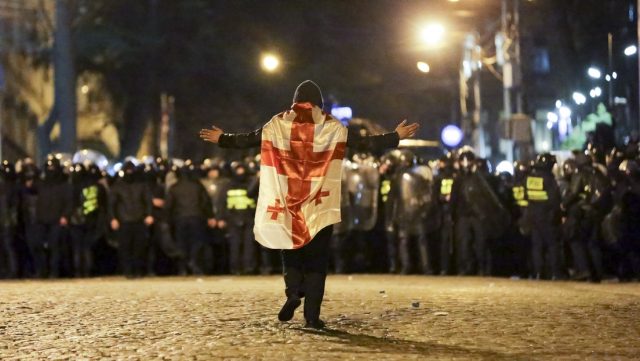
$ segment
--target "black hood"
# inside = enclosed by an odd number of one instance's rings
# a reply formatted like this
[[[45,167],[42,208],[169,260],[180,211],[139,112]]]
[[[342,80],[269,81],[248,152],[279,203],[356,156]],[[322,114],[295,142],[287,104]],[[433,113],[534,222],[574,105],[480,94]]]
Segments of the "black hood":
[[[309,102],[323,109],[323,99],[321,91],[318,85],[314,82],[310,80],[305,80],[296,88],[293,99],[293,103],[300,103]]]

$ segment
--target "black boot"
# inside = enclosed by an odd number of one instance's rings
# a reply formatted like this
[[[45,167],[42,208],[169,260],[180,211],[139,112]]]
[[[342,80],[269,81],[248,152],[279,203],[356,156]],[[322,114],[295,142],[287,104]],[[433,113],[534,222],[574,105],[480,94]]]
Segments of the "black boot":
[[[295,310],[301,305],[301,300],[297,297],[289,297],[285,303],[282,307],[278,315],[278,320],[284,322],[289,321],[293,318]]]

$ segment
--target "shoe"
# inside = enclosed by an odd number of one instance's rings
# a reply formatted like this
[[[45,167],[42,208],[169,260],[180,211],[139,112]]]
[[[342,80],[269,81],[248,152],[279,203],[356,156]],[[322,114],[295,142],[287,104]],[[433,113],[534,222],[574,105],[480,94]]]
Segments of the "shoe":
[[[303,327],[307,328],[310,328],[318,330],[321,330],[325,328],[325,322],[319,319],[318,319],[311,321],[312,320],[307,320],[305,326]]]
[[[298,298],[288,298],[284,305],[282,307],[278,315],[278,320],[284,322],[289,321],[293,318],[295,309],[301,305],[301,300]]]

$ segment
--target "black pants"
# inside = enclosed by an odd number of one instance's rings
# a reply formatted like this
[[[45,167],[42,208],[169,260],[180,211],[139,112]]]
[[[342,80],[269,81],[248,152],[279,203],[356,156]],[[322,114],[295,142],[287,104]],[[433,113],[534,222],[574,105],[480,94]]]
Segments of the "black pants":
[[[320,231],[309,244],[301,248],[293,250],[282,250],[282,257],[285,285],[286,286],[285,293],[288,298],[298,298],[305,297],[304,312],[305,319],[309,321],[316,321],[319,317],[324,293],[330,247],[329,248],[333,227],[329,226]]]
[[[47,276],[54,278],[59,276],[60,270],[60,262],[62,250],[61,243],[61,226],[56,223],[52,224],[44,223],[36,223],[28,226],[26,230],[27,241],[33,259],[36,277],[41,278]],[[49,258],[47,263],[47,248],[49,252]],[[49,266],[47,273],[47,265]]]
[[[251,274],[256,272],[257,266],[256,258],[257,258],[258,247],[253,234],[253,223],[245,223],[241,224],[229,224],[228,229],[229,251],[229,266],[231,274],[238,274],[242,273]]]
[[[450,215],[444,218],[441,228],[439,232],[439,266],[440,274],[443,275],[449,274],[451,271],[451,262],[453,247],[453,237],[454,233],[453,231],[454,225]]]
[[[456,250],[458,274],[466,275],[470,275],[475,273],[484,275],[486,266],[486,242],[482,224],[478,218],[465,216],[458,219],[455,226]]]
[[[597,281],[601,280],[603,273],[603,269],[602,250],[600,240],[600,224],[603,220],[598,217],[586,217],[578,222],[580,226],[578,235],[572,240],[571,245],[572,254],[574,261],[576,273],[580,275],[589,275],[592,280]]]
[[[18,271],[18,262],[17,255],[14,249],[13,245],[13,241],[14,233],[12,227],[8,227],[8,229],[3,229],[0,235],[0,278],[13,278],[17,277]]]
[[[75,277],[89,277],[93,264],[93,247],[97,240],[96,233],[96,226],[88,223],[83,225],[73,225],[70,230],[72,245],[74,272]]]
[[[178,267],[180,274],[186,274],[188,264],[193,274],[199,275],[203,274],[202,267],[197,260],[205,244],[206,238],[206,222],[203,218],[195,217],[189,217],[187,218],[180,218],[175,221],[175,233],[177,242],[183,254]]]
[[[531,231],[531,257],[533,265],[533,277],[540,278],[546,274],[546,269],[551,272],[551,278],[557,279],[562,277],[562,273],[560,265],[560,248],[559,237],[560,231],[559,227],[553,225],[549,217],[531,215],[532,224]]]
[[[399,247],[398,247],[401,265],[400,270],[402,274],[408,274],[414,271],[416,269],[413,265],[413,253],[417,250],[419,254],[420,272],[424,274],[433,274],[429,260],[429,259],[427,238],[425,232],[421,230],[414,235],[406,230],[400,230],[398,233]],[[418,247],[414,247],[414,242],[415,244]]]
[[[122,267],[123,274],[127,277],[144,276],[146,269],[146,261],[148,245],[148,239],[147,228],[141,220],[140,222],[122,222],[118,231],[119,249],[119,255]]]

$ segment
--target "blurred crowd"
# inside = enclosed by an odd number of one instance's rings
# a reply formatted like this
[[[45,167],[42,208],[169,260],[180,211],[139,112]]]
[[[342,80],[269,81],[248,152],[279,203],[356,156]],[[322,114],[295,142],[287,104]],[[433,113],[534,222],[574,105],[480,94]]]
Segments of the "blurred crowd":
[[[364,152],[352,154],[343,162],[342,222],[333,227],[331,271],[336,273],[377,272],[384,273],[458,275],[490,275],[553,280],[572,279],[598,282],[604,279],[637,280],[640,273],[640,173],[638,144],[632,143],[605,153],[592,147],[559,161],[552,154],[539,154],[534,162],[514,162],[512,172],[494,172],[490,163],[465,147],[430,161],[420,159],[411,149],[395,149],[379,157]],[[270,274],[282,271],[277,251],[262,248],[253,238],[253,226],[259,183],[259,156],[235,160],[210,158],[200,163],[149,157],[143,162],[131,157],[111,173],[89,159],[73,162],[51,154],[40,168],[31,159],[3,163],[0,184],[0,278],[30,278],[85,277],[120,273],[129,278],[158,275]]]

